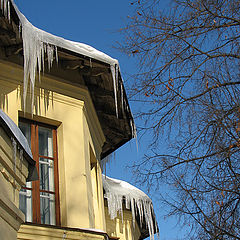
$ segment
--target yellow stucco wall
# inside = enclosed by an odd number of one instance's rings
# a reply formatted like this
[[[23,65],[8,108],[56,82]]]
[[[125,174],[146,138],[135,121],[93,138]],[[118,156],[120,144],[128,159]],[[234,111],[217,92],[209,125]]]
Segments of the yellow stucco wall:
[[[5,130],[0,126],[0,240],[9,240],[16,239],[17,235],[17,231],[19,230],[20,224],[24,222],[24,214],[18,209],[19,203],[19,191],[21,186],[25,185],[28,172],[28,164],[25,158],[20,159],[20,150],[16,147],[16,158],[14,157],[15,153],[12,145],[12,141],[10,136],[6,134]]]
[[[16,65],[6,63],[0,60],[0,82],[1,86],[0,93],[0,107],[17,123],[20,116],[42,122],[57,126],[58,148],[59,174],[60,203],[61,225],[73,228],[97,228],[105,231],[106,229],[104,210],[101,173],[101,170],[98,163],[102,146],[105,140],[104,136],[89,94],[87,89],[75,87],[59,79],[50,77],[46,75],[41,79],[41,89],[36,83],[35,96],[35,102],[33,116],[31,113],[31,102],[28,101],[25,109],[27,113],[23,113],[22,89],[23,69]],[[90,163],[91,153],[96,160],[96,175],[92,176]],[[97,178],[97,184],[92,180]],[[28,93],[28,99],[31,94]],[[92,197],[95,193],[95,198]]]
[[[110,219],[110,217],[108,213],[108,208],[106,207],[105,206],[106,226],[107,230],[107,234],[111,237],[119,238],[121,240],[138,240],[141,234],[138,226],[136,222],[134,227],[133,225],[132,216],[132,215],[131,211],[124,209],[123,212],[123,218],[122,216],[118,214],[118,215],[114,220]]]
[[[1,192],[17,207],[19,206],[19,190],[22,188],[20,187],[25,185],[27,176],[28,174],[28,165],[26,160],[20,160],[19,151],[20,150],[16,149],[16,163],[14,162],[13,155],[13,149],[12,142],[10,138],[5,132],[1,126],[0,128],[0,178]]]

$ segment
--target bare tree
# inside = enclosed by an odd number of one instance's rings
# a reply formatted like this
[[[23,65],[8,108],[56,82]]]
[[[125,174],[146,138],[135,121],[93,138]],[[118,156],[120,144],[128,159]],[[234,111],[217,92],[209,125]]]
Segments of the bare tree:
[[[130,87],[130,96],[132,100],[142,105],[137,116],[144,120],[145,125],[137,128],[153,137],[150,143],[151,151],[147,152],[142,162],[135,164],[135,171],[141,181],[157,188],[163,184],[167,184],[172,191],[170,195],[162,194],[162,199],[169,207],[169,215],[177,215],[183,223],[193,227],[189,239],[240,239],[240,72],[240,0],[175,0],[170,2],[153,0],[139,1],[131,3],[135,9],[135,15],[129,18],[129,23],[123,30],[126,40],[120,47],[122,51],[134,56],[137,60],[140,67],[139,72],[134,78]],[[161,140],[163,135],[168,135],[169,146],[164,153],[161,147]]]

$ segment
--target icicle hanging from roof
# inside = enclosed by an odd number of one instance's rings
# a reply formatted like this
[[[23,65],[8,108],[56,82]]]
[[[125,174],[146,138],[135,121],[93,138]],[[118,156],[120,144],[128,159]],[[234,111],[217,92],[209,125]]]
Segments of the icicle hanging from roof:
[[[115,101],[115,103],[116,115],[118,119],[118,106],[117,97],[118,81],[118,74],[119,68],[117,64],[116,65],[112,65],[110,66],[113,80],[114,95]]]
[[[0,0],[1,4],[1,8],[3,11],[5,18],[7,18],[10,22],[10,4],[9,0]]]
[[[116,218],[118,213],[123,217],[123,202],[125,199],[126,208],[132,210],[133,227],[135,224],[136,213],[139,215],[140,225],[141,228],[144,220],[145,220],[151,239],[154,239],[154,230],[158,229],[157,223],[155,219],[152,202],[150,198],[143,192],[137,188],[124,181],[119,180],[108,177],[103,175],[103,187],[105,191],[105,195],[103,196],[107,199],[108,205],[108,211],[111,219]]]
[[[47,54],[49,71],[52,66],[52,63],[54,58],[54,54],[53,54],[55,48],[51,45],[44,42],[43,40],[43,36],[41,33],[33,31],[32,25],[27,22],[26,23],[22,25],[23,50],[24,52],[24,109],[25,111],[25,106],[27,93],[27,89],[29,78],[30,80],[31,87],[30,91],[32,95],[32,110],[33,112],[34,91],[36,72],[38,68],[39,78],[40,81],[40,73],[44,68],[44,59],[45,53]]]
[[[36,74],[37,68],[39,73],[39,81],[40,79],[40,73],[44,68],[44,57],[45,53],[47,54],[49,69],[51,68],[54,57],[54,46],[44,41],[45,36],[43,31],[39,30],[33,26],[17,8],[13,1],[11,1],[17,13],[20,20],[20,24],[19,29],[21,30],[23,42],[24,66],[24,90],[23,94],[24,104],[24,111],[26,106],[26,100],[28,84],[30,78],[30,93],[32,94],[31,98],[32,102],[32,111],[33,113],[34,94],[34,90]],[[1,8],[4,12],[4,16],[10,21],[10,0],[1,0]],[[55,46],[55,52],[57,49]]]

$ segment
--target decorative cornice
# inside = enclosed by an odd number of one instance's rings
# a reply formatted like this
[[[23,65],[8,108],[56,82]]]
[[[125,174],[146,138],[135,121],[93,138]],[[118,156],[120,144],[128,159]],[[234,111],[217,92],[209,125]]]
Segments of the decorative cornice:
[[[29,236],[34,237],[39,237],[43,236],[46,237],[46,236],[64,239],[64,235],[67,239],[97,239],[101,240],[102,239],[107,239],[109,238],[106,232],[102,231],[103,230],[91,229],[72,228],[68,227],[60,227],[51,225],[47,226],[31,223],[24,223],[26,224],[22,224],[20,229],[18,233],[18,236],[25,236],[25,233],[29,238]]]

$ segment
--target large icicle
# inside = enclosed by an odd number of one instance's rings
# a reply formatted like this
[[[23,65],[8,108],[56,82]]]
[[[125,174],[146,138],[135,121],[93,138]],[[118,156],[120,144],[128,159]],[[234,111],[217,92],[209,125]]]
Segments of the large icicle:
[[[30,91],[32,95],[31,97],[32,101],[32,110],[33,112],[34,90],[36,74],[37,67],[39,72],[39,80],[40,78],[40,73],[43,68],[44,70],[44,53],[47,52],[48,63],[50,68],[52,64],[54,56],[53,51],[53,46],[45,41],[44,31],[42,31],[34,27],[25,17],[18,9],[13,1],[11,0],[11,4],[12,3],[18,15],[20,22],[21,29],[23,42],[24,64],[24,91],[23,95],[24,99],[24,110],[26,106],[26,100],[28,84],[30,78]],[[4,12],[4,16],[10,21],[10,0],[1,0],[1,8]]]
[[[118,73],[119,69],[118,64],[114,64],[116,65],[112,65],[110,66],[113,80],[114,95],[115,101],[115,103],[116,115],[118,119],[118,103],[117,98],[118,82]]]
[[[32,95],[32,110],[33,112],[34,90],[36,74],[37,69],[38,69],[39,75],[39,80],[40,78],[40,72],[45,69],[44,68],[44,58],[45,52],[47,55],[49,71],[51,67],[54,57],[54,52],[55,46],[53,46],[44,42],[44,36],[41,31],[36,31],[36,29],[27,21],[22,21],[22,37],[23,41],[24,63],[24,108],[25,110],[25,106],[27,93],[28,82],[30,78],[30,83],[31,87],[30,91]]]
[[[118,213],[123,217],[123,202],[125,199],[125,204],[127,209],[131,209],[132,213],[133,223],[133,227],[135,224],[136,213],[138,214],[140,222],[140,228],[144,220],[145,220],[151,239],[154,239],[154,230],[158,229],[157,223],[154,215],[153,206],[151,199],[143,192],[137,188],[124,181],[119,180],[108,177],[103,175],[103,187],[105,191],[105,195],[103,196],[107,199],[108,205],[108,211],[111,219],[116,218]]]

